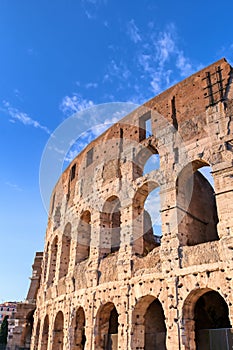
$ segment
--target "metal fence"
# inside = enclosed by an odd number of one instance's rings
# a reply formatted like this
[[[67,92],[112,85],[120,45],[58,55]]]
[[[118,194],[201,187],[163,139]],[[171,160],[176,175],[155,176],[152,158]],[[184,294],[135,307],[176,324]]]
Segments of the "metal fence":
[[[233,329],[229,328],[226,328],[222,329],[213,329],[199,330],[197,333],[197,350],[233,350]]]
[[[0,345],[0,350],[30,350],[30,348],[28,347],[24,347],[16,345],[8,346],[9,345],[3,346]]]

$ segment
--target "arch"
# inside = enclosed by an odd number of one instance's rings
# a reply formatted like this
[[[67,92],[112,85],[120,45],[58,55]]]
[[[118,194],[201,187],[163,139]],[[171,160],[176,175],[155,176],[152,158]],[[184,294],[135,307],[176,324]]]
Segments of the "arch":
[[[55,237],[51,245],[50,252],[50,265],[49,269],[48,284],[49,285],[53,283],[55,278],[56,268],[57,262],[58,244],[58,236],[55,236]]]
[[[41,346],[40,350],[47,350],[48,346],[49,329],[49,317],[47,314],[44,319],[42,334],[41,342]]]
[[[141,255],[145,255],[156,247],[160,244],[160,237],[155,235],[153,228],[153,222],[151,218],[151,214],[155,213],[161,223],[160,213],[160,196],[158,199],[157,203],[153,202],[146,209],[145,203],[149,195],[156,189],[154,199],[159,196],[158,189],[159,191],[159,187],[157,183],[153,181],[145,181],[137,190],[134,197],[133,202],[133,230],[134,234],[133,239],[134,250],[137,254]],[[160,225],[160,233],[161,231],[161,224]]]
[[[46,280],[48,267],[48,263],[49,249],[49,242],[48,242],[46,250],[44,256],[44,268],[43,281],[45,282]]]
[[[69,223],[67,223],[64,230],[62,237],[61,255],[60,258],[59,277],[59,279],[67,275],[69,266],[70,255],[71,241],[71,224]]]
[[[79,307],[75,314],[75,317],[73,321],[72,328],[74,332],[73,335],[73,340],[71,348],[71,350],[84,350],[86,341],[85,328],[85,315],[84,311],[82,307]]]
[[[37,324],[36,329],[34,341],[34,350],[37,350],[39,345],[40,328],[40,320],[39,318]]]
[[[191,292],[185,300],[183,308],[183,324],[185,335],[184,339],[186,340],[185,345],[185,350],[198,349],[210,349],[210,345],[211,341],[215,341],[215,345],[218,344],[217,348],[226,349],[227,337],[227,330],[232,327],[230,322],[228,306],[223,297],[218,292],[208,288],[203,289],[198,289]]]
[[[159,156],[158,150],[150,143],[149,142],[146,146],[142,145],[138,146],[140,147],[137,154],[135,155],[133,165],[133,176],[134,180],[137,178],[142,176],[144,172],[145,167],[148,161],[155,155]]]
[[[179,175],[176,181],[177,195],[177,209],[178,231],[178,235],[181,245],[190,245],[190,246],[205,242],[217,240],[219,239],[217,231],[218,216],[216,202],[213,188],[209,182],[198,170],[202,167],[210,165],[204,161],[196,160],[186,165]]]
[[[27,314],[26,318],[26,322],[22,332],[22,336],[21,345],[26,348],[30,348],[32,333],[34,321],[34,315],[35,309],[34,309]]]
[[[132,333],[131,346],[132,350],[140,349],[151,350],[155,349],[166,350],[166,328],[164,312],[161,304],[158,299],[151,295],[147,295],[140,298],[136,304],[132,314]]]
[[[81,215],[78,227],[77,245],[76,252],[76,263],[78,263],[84,260],[89,258],[90,253],[91,233],[91,215],[90,211],[86,210]]]
[[[63,350],[63,345],[64,329],[63,331],[64,325],[64,317],[62,311],[59,311],[56,316],[54,323],[53,333],[53,337],[52,350]]]
[[[100,307],[97,313],[96,320],[96,330],[95,335],[96,333],[95,344],[95,350],[100,350],[104,349],[113,350],[118,350],[118,316],[119,316],[114,304],[112,302],[108,302]]]
[[[116,196],[110,196],[106,201],[103,207],[103,209],[100,215],[100,223],[101,227],[100,236],[100,255],[105,256],[110,253],[113,253],[118,251],[120,247],[121,220],[121,212],[120,210],[121,206],[119,198]]]

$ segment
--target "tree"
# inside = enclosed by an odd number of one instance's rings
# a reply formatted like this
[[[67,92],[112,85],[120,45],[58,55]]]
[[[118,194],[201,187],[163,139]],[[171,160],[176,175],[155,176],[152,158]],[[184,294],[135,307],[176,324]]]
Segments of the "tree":
[[[0,328],[0,350],[4,350],[6,349],[8,333],[8,320],[9,316],[7,314],[4,318]]]

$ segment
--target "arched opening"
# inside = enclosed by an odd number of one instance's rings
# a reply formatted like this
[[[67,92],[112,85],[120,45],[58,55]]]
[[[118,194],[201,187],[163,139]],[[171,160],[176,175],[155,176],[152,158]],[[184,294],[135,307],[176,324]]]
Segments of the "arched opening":
[[[151,295],[146,296],[141,298],[137,303],[133,311],[133,315],[132,319],[133,327],[132,341],[131,345],[133,350],[140,349],[151,350],[158,349],[162,350],[166,350],[166,328],[164,312],[160,301]]]
[[[117,350],[118,348],[118,314],[116,309],[113,303],[110,302],[101,307],[97,314],[96,335],[95,343],[96,345],[95,349],[98,350]]]
[[[156,148],[150,144],[146,145],[148,146],[139,145],[140,149],[136,156],[135,156],[133,164],[133,178],[135,179],[149,173],[154,170],[159,169],[160,165],[160,158],[158,152]]]
[[[121,221],[120,202],[119,198],[115,196],[111,196],[105,203],[102,211],[100,215],[101,228],[100,237],[100,252],[103,257],[109,254],[109,253],[113,253],[118,251],[120,247],[120,243]]]
[[[46,251],[44,255],[44,268],[43,281],[45,282],[46,280],[48,267],[48,263],[49,249],[49,242],[47,245]]]
[[[30,349],[31,340],[33,327],[34,319],[34,314],[35,310],[34,310],[30,312],[29,313],[26,318],[26,323],[22,333],[22,342],[21,340],[22,346],[26,349]]]
[[[58,244],[58,237],[56,236],[53,241],[51,245],[50,254],[50,264],[48,280],[48,285],[52,284],[54,280],[56,271],[57,260]]]
[[[59,277],[59,279],[67,275],[69,266],[70,255],[71,239],[71,224],[69,223],[67,223],[64,230],[62,238],[62,243],[60,260]]]
[[[228,345],[228,336],[227,331],[231,326],[228,314],[228,307],[225,301],[220,294],[214,291],[209,291],[203,295],[197,300],[194,311],[195,329],[196,348],[199,350],[208,350],[208,349],[212,350],[214,344],[215,349],[228,350],[227,343]]]
[[[45,317],[43,326],[41,342],[41,350],[47,350],[48,346],[49,327],[49,318],[47,314],[46,317]]]
[[[156,154],[152,154],[146,162],[143,169],[143,175],[150,173],[152,171],[156,170],[160,168],[160,157],[158,153],[154,153]]]
[[[88,211],[84,211],[81,216],[80,221],[78,227],[77,248],[76,259],[76,263],[78,263],[88,258],[90,254],[91,233],[91,213]]]
[[[38,320],[35,334],[34,343],[34,350],[37,350],[38,348],[39,343],[40,329],[40,320]]]
[[[64,317],[62,312],[60,311],[59,311],[55,319],[53,333],[53,339],[52,350],[63,350],[63,340],[64,334],[63,330],[64,324]]]
[[[185,347],[186,350],[191,350],[195,349],[200,350],[212,350],[217,349],[226,350],[230,350],[229,344],[233,345],[233,341],[232,337],[228,306],[222,296],[216,291],[208,289],[199,289],[190,293],[190,294],[185,301],[183,311],[183,319],[185,335],[186,342]]]
[[[145,256],[152,250],[156,247],[160,245],[161,233],[161,225],[160,202],[159,188],[156,183],[151,181],[143,184],[137,191],[134,198],[133,203],[133,208],[134,242],[134,250],[137,254]]]
[[[187,165],[181,172],[177,180],[177,207],[178,229],[179,238],[181,245],[188,245],[190,246],[210,241],[218,240],[217,226],[218,220],[217,210],[214,190],[209,181],[198,169],[209,165],[203,161],[198,160]]]
[[[76,311],[75,318],[73,324],[74,335],[73,344],[71,347],[71,350],[84,350],[85,348],[86,339],[85,332],[85,316],[84,311],[82,307],[81,307]]]

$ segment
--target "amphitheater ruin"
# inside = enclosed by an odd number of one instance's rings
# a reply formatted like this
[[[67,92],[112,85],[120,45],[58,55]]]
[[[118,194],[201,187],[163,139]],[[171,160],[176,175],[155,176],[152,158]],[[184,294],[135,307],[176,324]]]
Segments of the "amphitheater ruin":
[[[41,277],[37,280],[36,301],[30,350],[131,350],[194,350],[233,349],[232,325],[233,319],[233,218],[233,73],[231,65],[223,58],[165,91],[144,104],[116,123],[86,147],[71,163],[61,176],[52,193],[43,257]],[[154,226],[149,212],[145,207],[146,200],[154,190],[159,197],[160,209],[155,204],[160,219]],[[209,166],[213,179],[213,187],[199,169]],[[147,171],[147,164],[154,156],[154,168]]]

